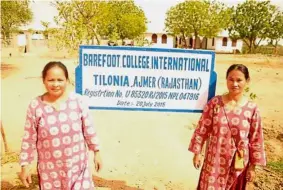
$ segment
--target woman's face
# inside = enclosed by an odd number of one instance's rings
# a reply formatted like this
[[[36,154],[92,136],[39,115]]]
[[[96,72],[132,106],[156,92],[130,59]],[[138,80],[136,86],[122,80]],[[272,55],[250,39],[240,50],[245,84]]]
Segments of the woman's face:
[[[64,71],[59,67],[52,67],[52,68],[48,70],[45,77],[43,82],[47,91],[49,94],[50,95],[56,97],[60,97],[65,91],[67,84],[67,80]]]
[[[238,70],[231,70],[233,71],[229,72],[228,76],[226,80],[227,80],[227,87],[231,95],[237,95],[243,93],[244,90],[250,79],[246,80],[245,77],[244,73]]]

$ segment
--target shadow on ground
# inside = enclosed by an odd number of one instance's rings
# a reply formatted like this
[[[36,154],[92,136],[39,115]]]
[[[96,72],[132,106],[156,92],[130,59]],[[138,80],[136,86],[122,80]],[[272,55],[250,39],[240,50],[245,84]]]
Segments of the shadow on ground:
[[[93,179],[96,186],[97,187],[107,188],[113,190],[142,190],[134,187],[127,186],[125,181],[117,180],[109,180],[105,179],[95,176],[93,176]],[[29,188],[27,188],[20,184],[12,184],[9,182],[5,181],[1,181],[1,189],[4,190],[37,190],[39,189],[38,184],[38,176],[35,174],[33,174],[32,177],[32,182],[33,182]]]

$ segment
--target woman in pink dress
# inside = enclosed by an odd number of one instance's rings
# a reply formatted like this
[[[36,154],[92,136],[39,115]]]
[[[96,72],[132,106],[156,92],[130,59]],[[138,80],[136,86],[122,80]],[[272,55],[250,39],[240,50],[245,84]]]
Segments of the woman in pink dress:
[[[255,166],[266,166],[266,159],[264,150],[263,133],[261,118],[258,106],[253,102],[248,100],[243,94],[244,90],[250,79],[248,68],[241,64],[234,64],[228,69],[226,75],[228,93],[222,96],[216,96],[209,101],[205,107],[196,129],[191,140],[188,150],[194,153],[193,164],[197,169],[201,166],[202,160],[202,151],[205,140],[207,145],[204,157],[204,162],[201,171],[197,190],[240,190],[245,189],[247,182],[252,182],[255,177]]]
[[[66,92],[66,88],[69,78],[67,68],[60,62],[49,62],[42,71],[43,82],[47,91],[46,93],[33,99],[30,103],[28,107],[20,157],[20,162],[21,168],[20,179],[27,188],[31,182],[31,174],[29,170],[29,166],[33,160],[36,150],[38,157],[38,162],[37,166],[39,181],[39,186],[41,190],[55,189],[70,190],[79,190],[83,189],[87,190],[94,189],[94,185],[92,179],[92,175],[89,169],[88,162],[88,149],[94,153],[94,158],[95,168],[98,173],[102,165],[99,153],[99,146],[96,133],[88,108],[81,95]]]

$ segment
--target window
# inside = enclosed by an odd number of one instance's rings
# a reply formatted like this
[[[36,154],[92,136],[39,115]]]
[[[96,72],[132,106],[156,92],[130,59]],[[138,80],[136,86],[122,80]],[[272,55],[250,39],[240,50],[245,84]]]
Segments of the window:
[[[236,47],[237,43],[237,40],[235,39],[233,40],[232,41],[232,47]]]
[[[222,46],[227,46],[227,41],[228,41],[227,37],[224,37],[222,41]]]
[[[152,36],[152,43],[157,43],[157,36],[158,35],[154,34]]]
[[[212,38],[212,46],[214,46],[215,42],[215,38]]]
[[[204,37],[202,40],[201,45],[201,49],[207,49],[207,37]]]
[[[162,44],[167,44],[167,36],[168,35],[164,34],[162,36]]]

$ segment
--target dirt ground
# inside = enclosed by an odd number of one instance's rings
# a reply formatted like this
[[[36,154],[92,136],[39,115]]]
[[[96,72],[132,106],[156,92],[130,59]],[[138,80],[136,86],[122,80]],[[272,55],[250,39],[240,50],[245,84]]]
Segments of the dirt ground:
[[[97,129],[102,146],[101,154],[104,166],[100,173],[93,173],[96,186],[100,189],[126,190],[143,189],[161,189],[186,190],[195,189],[200,172],[192,167],[192,154],[187,149],[195,124],[199,118],[199,114],[115,111],[99,111],[91,110],[92,115],[95,119]],[[3,150],[1,158],[1,189],[24,189],[16,176],[20,169],[17,163],[17,155],[20,149],[21,139],[27,106],[30,100],[44,91],[40,76],[42,68],[48,61],[59,60],[66,64],[74,82],[74,71],[77,61],[73,58],[66,58],[62,52],[48,52],[42,50],[24,55],[14,53],[9,58],[9,49],[2,49],[1,72],[2,86],[1,99],[1,118],[8,144],[11,153],[4,155]],[[257,95],[257,101],[261,110],[264,126],[265,144],[268,162],[283,161],[283,132],[282,127],[283,101],[279,98],[283,98],[283,57],[271,57],[259,55],[223,55],[217,54],[215,67],[218,77],[216,93],[221,94],[226,91],[225,73],[230,64],[239,63],[246,64],[250,68],[251,81],[250,90]],[[281,176],[268,169],[258,171],[259,175],[255,184],[255,189],[280,189],[283,185]],[[36,172],[34,172],[33,179],[36,185]],[[31,189],[38,189],[34,184]],[[92,156],[90,162],[93,169]],[[71,84],[69,88],[75,88]]]

